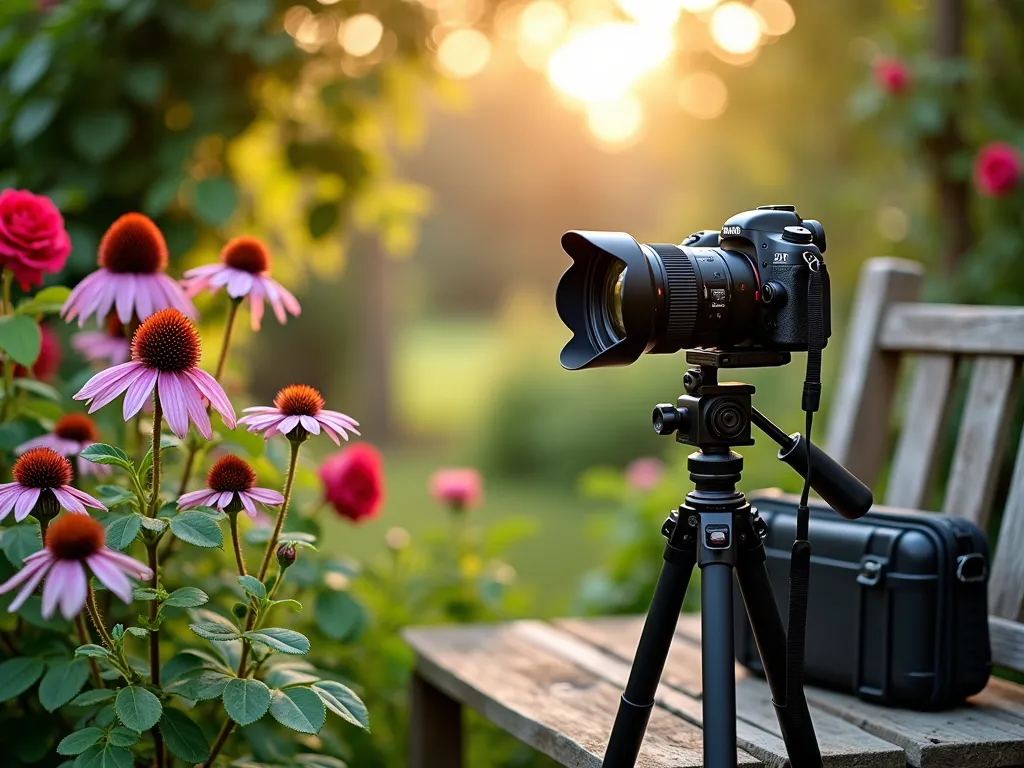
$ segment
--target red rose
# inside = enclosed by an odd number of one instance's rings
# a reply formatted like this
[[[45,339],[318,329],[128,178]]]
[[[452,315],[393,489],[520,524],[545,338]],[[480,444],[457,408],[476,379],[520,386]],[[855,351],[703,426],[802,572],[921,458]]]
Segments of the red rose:
[[[883,58],[876,62],[874,71],[876,82],[888,93],[892,95],[899,95],[907,89],[910,83],[910,73],[907,67],[901,60],[893,58]]]
[[[57,273],[63,268],[71,249],[71,243],[60,212],[49,198],[23,190],[6,189],[0,192],[0,264],[11,271],[23,289],[28,289],[32,283],[42,284],[42,272]]]
[[[320,467],[319,474],[324,486],[325,501],[331,505],[340,516],[358,522],[376,517],[384,499],[384,479],[381,454],[368,443],[357,443],[326,458]]]
[[[1021,174],[1021,158],[1017,149],[1010,144],[999,142],[993,142],[982,147],[975,158],[974,171],[975,184],[982,194],[996,197],[1006,195],[1017,185]]]
[[[430,480],[431,493],[436,500],[443,504],[459,510],[471,508],[477,505],[482,497],[482,480],[480,474],[475,469],[463,468],[450,468],[439,470],[433,474]]]

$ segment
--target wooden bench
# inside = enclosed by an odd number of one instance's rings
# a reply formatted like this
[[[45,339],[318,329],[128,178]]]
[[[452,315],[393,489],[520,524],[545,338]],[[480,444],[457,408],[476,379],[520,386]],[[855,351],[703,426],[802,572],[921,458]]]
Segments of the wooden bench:
[[[874,259],[864,266],[848,332],[843,365],[830,411],[826,449],[868,484],[877,487],[882,468],[891,465],[883,497],[886,505],[937,509],[988,526],[996,496],[1024,349],[1024,309],[917,304],[922,278],[920,265],[899,259]],[[461,706],[468,706],[524,742],[566,766],[599,766],[643,623],[643,617],[606,617],[412,629],[405,634],[418,659],[412,687],[411,768],[462,768]],[[993,677],[986,689],[962,708],[935,714],[878,707],[850,696],[811,687],[806,691],[826,767],[840,768],[1024,766],[1024,688]],[[700,616],[686,614],[680,619],[638,766],[660,768],[702,765]],[[989,588],[993,656],[997,666],[1024,672],[1024,626],[1019,622],[1024,601],[1024,540],[1024,439],[1015,461],[995,543]],[[784,766],[788,763],[765,682],[737,667],[738,765]],[[965,405],[944,490],[935,488],[958,381],[967,377]],[[903,414],[890,463],[893,413]]]

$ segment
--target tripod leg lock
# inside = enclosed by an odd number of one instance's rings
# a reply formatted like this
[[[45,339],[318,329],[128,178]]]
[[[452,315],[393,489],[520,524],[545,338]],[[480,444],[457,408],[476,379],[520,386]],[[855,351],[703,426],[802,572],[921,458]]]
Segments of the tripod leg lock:
[[[631,702],[622,694],[612,733],[602,763],[603,768],[633,768],[643,741],[649,719],[654,707],[654,701],[643,705]]]

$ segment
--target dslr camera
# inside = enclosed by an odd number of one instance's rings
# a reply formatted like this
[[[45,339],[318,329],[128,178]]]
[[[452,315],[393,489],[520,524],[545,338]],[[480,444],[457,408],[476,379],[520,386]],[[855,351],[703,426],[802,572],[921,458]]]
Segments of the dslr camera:
[[[756,352],[775,353],[808,350],[808,319],[812,311],[823,319],[823,343],[831,334],[829,279],[823,256],[827,246],[824,229],[818,221],[801,218],[793,205],[773,205],[735,214],[718,230],[697,231],[680,244],[642,244],[623,232],[568,231],[560,243],[573,262],[557,284],[556,301],[557,313],[574,335],[559,354],[562,366],[571,370],[633,363],[644,353],[672,353],[688,347],[738,352],[751,365],[781,363],[757,362]],[[820,273],[822,308],[809,307],[808,286],[814,272]]]

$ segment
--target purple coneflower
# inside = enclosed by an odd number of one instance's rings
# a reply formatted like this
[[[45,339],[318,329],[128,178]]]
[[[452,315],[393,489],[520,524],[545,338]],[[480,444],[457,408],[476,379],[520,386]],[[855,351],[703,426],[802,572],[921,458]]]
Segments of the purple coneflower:
[[[92,419],[84,414],[76,413],[68,413],[59,418],[51,432],[32,439],[18,446],[15,450],[16,454],[21,455],[32,449],[42,447],[48,448],[65,457],[77,457],[77,468],[80,476],[90,474],[100,477],[110,475],[110,466],[93,463],[83,459],[79,455],[84,449],[98,440],[98,432]]]
[[[48,447],[37,447],[26,452],[15,462],[12,473],[15,482],[0,485],[0,520],[4,519],[13,509],[16,522],[21,522],[40,505],[46,506],[50,515],[56,514],[57,506],[76,513],[87,514],[86,506],[106,511],[105,506],[93,497],[71,486],[72,468],[69,460]]]
[[[41,613],[48,620],[58,607],[66,620],[72,620],[85,606],[88,595],[88,574],[86,568],[112,593],[126,603],[132,602],[132,585],[128,577],[141,580],[152,578],[152,571],[143,564],[128,556],[105,547],[105,530],[99,522],[85,515],[66,515],[53,522],[46,532],[44,549],[27,557],[21,570],[0,586],[0,595],[21,587],[8,609],[9,613],[17,612],[44,578],[48,576],[43,587]]]
[[[212,466],[207,476],[207,488],[185,494],[178,499],[178,508],[185,509],[201,506],[214,506],[228,512],[236,512],[242,507],[251,518],[256,518],[258,514],[255,501],[270,506],[280,506],[283,502],[283,495],[271,489],[254,487],[256,475],[251,466],[238,456],[230,454],[222,457]]]
[[[182,439],[187,435],[190,419],[206,439],[212,439],[211,424],[203,398],[207,398],[229,428],[235,428],[235,413],[227,396],[214,378],[198,367],[201,354],[200,338],[192,322],[176,309],[164,309],[148,317],[135,332],[132,342],[132,361],[108,369],[93,376],[73,399],[91,401],[89,412],[94,412],[124,393],[123,416],[125,421],[136,415],[156,388],[162,410],[173,433]]]
[[[259,331],[264,310],[264,299],[268,300],[280,324],[286,323],[288,313],[298,317],[301,311],[299,303],[289,291],[270,277],[271,256],[263,241],[251,236],[242,236],[227,242],[220,255],[220,263],[209,264],[185,271],[182,284],[187,296],[192,297],[207,289],[214,293],[224,286],[230,298],[239,299],[249,297],[251,309],[251,328]]]
[[[308,434],[317,435],[322,429],[339,446],[338,435],[348,441],[348,432],[358,434],[358,422],[343,413],[322,408],[326,402],[315,388],[302,384],[294,384],[281,389],[274,399],[274,407],[252,407],[244,409],[245,415],[238,422],[247,426],[249,432],[262,432],[265,440],[278,433],[291,438],[304,439]]]
[[[143,320],[155,312],[167,308],[174,308],[190,317],[196,317],[195,309],[176,281],[165,274],[168,257],[166,242],[159,228],[147,217],[139,213],[128,213],[117,219],[106,232],[100,243],[98,257],[99,269],[86,277],[72,291],[60,312],[69,323],[77,317],[80,328],[89,317],[95,315],[99,324],[113,309],[122,323],[127,325],[134,317]]]
[[[72,335],[70,342],[71,347],[90,363],[97,363],[106,367],[120,364],[129,361],[131,354],[131,344],[124,331],[124,327],[116,313],[112,312],[108,315],[105,330],[87,331],[81,331]]]

